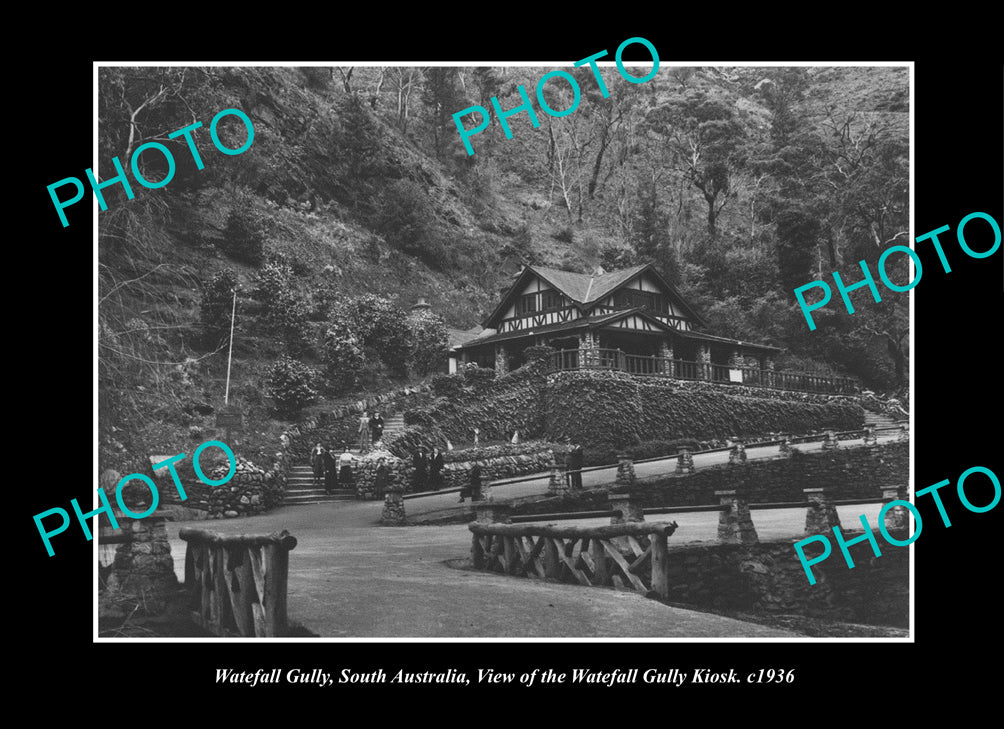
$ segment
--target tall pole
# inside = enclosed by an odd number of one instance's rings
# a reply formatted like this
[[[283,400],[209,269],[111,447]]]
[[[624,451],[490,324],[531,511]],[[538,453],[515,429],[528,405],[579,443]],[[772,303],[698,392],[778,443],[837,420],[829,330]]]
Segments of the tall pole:
[[[225,396],[225,405],[228,405],[229,386],[231,370],[232,351],[235,315],[236,299],[236,286],[233,291],[234,296],[233,300],[230,338],[228,358],[228,365],[226,385]]]

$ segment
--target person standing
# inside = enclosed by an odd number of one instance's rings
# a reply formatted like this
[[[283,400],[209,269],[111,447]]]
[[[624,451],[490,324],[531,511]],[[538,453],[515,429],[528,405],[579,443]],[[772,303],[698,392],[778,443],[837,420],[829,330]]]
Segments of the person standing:
[[[383,498],[385,493],[388,481],[388,471],[385,458],[380,458],[375,473],[374,486],[375,496],[378,498]]]
[[[325,489],[326,493],[330,495],[338,487],[337,460],[332,454],[331,448],[325,451],[323,458],[324,462],[324,475]]]
[[[428,460],[422,447],[413,455],[413,473],[412,475],[413,491],[423,491],[427,483],[428,465]]]
[[[352,488],[353,482],[352,462],[353,458],[346,443],[343,452],[339,459],[340,472],[339,473],[339,482],[343,488]]]
[[[360,454],[364,453],[368,450],[370,432],[369,425],[369,419],[367,411],[363,411],[360,417],[358,430],[360,449]]]
[[[375,412],[373,417],[369,420],[369,428],[371,436],[371,443],[375,445],[381,441],[384,427],[384,421],[379,412]]]
[[[468,472],[468,485],[461,489],[459,503],[464,503],[465,498],[470,497],[473,502],[481,498],[481,467],[476,461]]]
[[[435,446],[433,452],[430,458],[429,473],[429,478],[430,488],[435,490],[441,487],[442,483],[442,471],[444,467],[444,458],[442,452]]]
[[[320,483],[324,474],[324,467],[323,456],[325,452],[319,441],[312,450],[310,457],[314,480],[314,486],[317,487]]]
[[[571,476],[571,486],[573,490],[582,491],[582,478],[581,471],[584,461],[584,453],[581,445],[577,444],[572,450],[571,454],[570,467],[572,471]]]

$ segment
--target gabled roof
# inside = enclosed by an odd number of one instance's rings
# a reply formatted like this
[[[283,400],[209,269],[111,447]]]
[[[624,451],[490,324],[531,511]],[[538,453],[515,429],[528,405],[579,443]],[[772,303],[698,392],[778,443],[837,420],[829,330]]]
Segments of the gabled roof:
[[[634,266],[624,270],[594,275],[577,273],[538,266],[527,265],[513,283],[491,315],[484,321],[483,326],[489,326],[507,307],[532,276],[537,276],[567,297],[585,313],[592,304],[607,296],[643,273],[650,273],[665,290],[672,294],[674,299],[697,324],[707,326],[706,322],[680,294],[677,290],[666,281],[655,269],[651,263]]]

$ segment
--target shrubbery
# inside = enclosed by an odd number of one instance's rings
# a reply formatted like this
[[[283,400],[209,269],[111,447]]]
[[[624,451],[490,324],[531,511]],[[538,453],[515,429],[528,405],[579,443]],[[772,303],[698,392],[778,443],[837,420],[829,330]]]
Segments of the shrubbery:
[[[430,313],[425,313],[418,316],[410,317],[408,321],[410,332],[409,362],[416,373],[422,376],[438,370],[441,371],[445,366],[449,349],[449,343],[447,331],[442,318]]]
[[[266,380],[267,394],[274,400],[276,412],[282,416],[293,417],[305,406],[316,399],[318,394],[314,387],[316,374],[313,370],[297,360],[284,355],[270,368]]]
[[[309,307],[302,295],[295,288],[292,267],[281,257],[275,257],[263,265],[254,275],[255,287],[252,294],[262,305],[261,322],[270,333],[278,334],[290,352],[296,355],[307,346],[309,339]]]

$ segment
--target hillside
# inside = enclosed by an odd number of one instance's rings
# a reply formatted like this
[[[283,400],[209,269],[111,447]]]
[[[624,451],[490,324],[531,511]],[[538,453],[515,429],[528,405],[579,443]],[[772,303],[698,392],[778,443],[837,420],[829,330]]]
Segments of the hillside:
[[[281,428],[264,383],[268,369],[285,352],[322,373],[324,337],[337,304],[369,293],[389,298],[402,310],[424,296],[449,328],[468,329],[482,321],[521,260],[581,271],[651,260],[705,313],[717,333],[786,346],[790,364],[852,374],[881,389],[903,386],[905,302],[862,307],[854,317],[827,312],[814,339],[790,299],[790,288],[864,257],[874,259],[906,219],[907,70],[902,68],[738,69],[667,69],[645,85],[629,84],[605,67],[609,98],[600,96],[588,70],[575,71],[583,93],[579,109],[560,120],[537,110],[540,126],[534,130],[524,113],[512,118],[513,139],[506,139],[497,122],[473,139],[475,155],[466,155],[450,114],[497,96],[504,109],[517,106],[516,84],[532,89],[548,68],[102,68],[99,80],[99,163],[103,170],[114,155],[124,160],[142,143],[154,139],[171,149],[178,167],[171,182],[158,190],[135,187],[136,199],[126,200],[118,185],[105,191],[110,209],[99,216],[99,344],[101,467],[129,468],[152,452],[185,452],[212,435],[226,380],[226,338],[207,334],[204,289],[218,273],[231,268],[239,285],[230,397],[245,412],[250,429],[238,439],[248,453],[270,452]],[[228,108],[242,109],[254,123],[254,143],[246,153],[227,157],[212,150],[205,128],[195,134],[206,165],[198,170],[183,142],[166,134]],[[277,286],[296,303],[286,313],[303,332],[302,344],[294,347],[280,334],[258,281],[270,260],[293,272]],[[355,387],[339,388],[319,374],[317,408],[410,379],[370,358]],[[778,222],[795,209],[808,221],[794,239],[778,233]],[[567,108],[567,86],[550,83],[546,97],[551,108]],[[149,180],[167,174],[156,154],[145,154],[141,169]],[[243,142],[241,125],[226,123],[219,130],[233,149]]]

